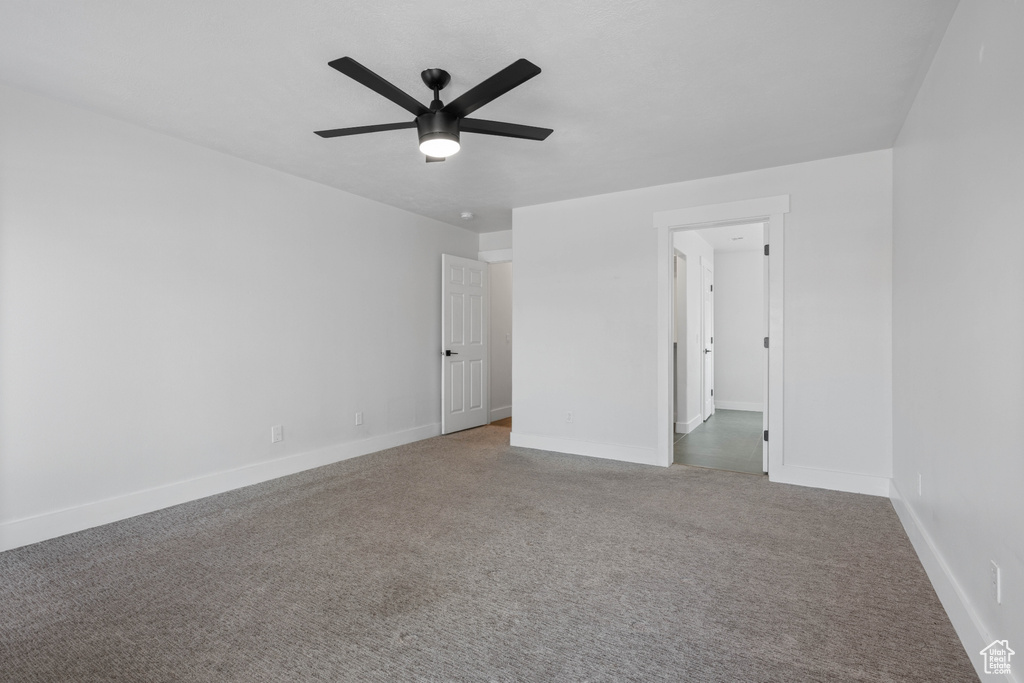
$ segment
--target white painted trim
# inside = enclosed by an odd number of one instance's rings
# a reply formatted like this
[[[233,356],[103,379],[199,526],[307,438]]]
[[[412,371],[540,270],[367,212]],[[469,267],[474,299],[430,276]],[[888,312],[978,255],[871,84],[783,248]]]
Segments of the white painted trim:
[[[761,402],[754,402],[732,401],[716,399],[715,404],[716,409],[758,412],[764,412],[764,404]]]
[[[772,468],[769,474],[769,480],[773,482],[885,497],[889,495],[889,479],[885,477],[878,477],[838,471],[772,463]]]
[[[508,262],[513,260],[513,250],[509,248],[507,249],[502,249],[482,251],[478,252],[478,258],[477,260],[489,263],[493,263]]]
[[[767,401],[765,407],[768,423],[769,439],[764,445],[769,475],[773,466],[785,466],[784,393],[784,261],[785,247],[783,214],[770,215],[767,230],[769,238],[768,277],[769,290],[768,331],[769,339]],[[788,212],[788,195],[785,206]]]
[[[698,414],[686,422],[675,422],[675,429],[676,433],[686,434],[689,433],[698,427],[702,422],[702,418],[700,414]]]
[[[513,431],[510,437],[511,446],[593,457],[647,465],[663,465],[657,449],[604,443],[590,442],[551,436],[517,433]]]
[[[700,308],[701,347],[706,349],[705,344],[709,343],[709,337],[714,337],[714,305],[713,300],[710,307],[706,304],[706,299],[709,288],[713,288],[714,278],[714,265],[701,255],[699,259],[701,279]],[[701,353],[700,374],[701,391],[700,404],[704,422],[715,413],[716,403],[714,396],[714,369],[715,356],[714,352],[711,359],[712,371],[712,379],[709,384],[708,378],[706,353]],[[708,326],[708,319],[709,307],[712,323]],[[710,400],[710,410],[707,409]]]
[[[512,406],[504,406],[506,407],[492,408],[490,411],[490,421],[492,422],[503,419],[508,418],[512,416]]]
[[[4,523],[0,527],[0,552],[143,514],[340,461],[440,435],[440,424],[431,424],[409,430],[331,446],[178,482]]]
[[[782,466],[784,455],[784,405],[783,386],[784,372],[783,305],[784,301],[783,272],[784,251],[783,238],[784,214],[790,211],[790,195],[769,197],[658,212],[653,213],[653,227],[657,231],[658,253],[657,269],[658,333],[657,362],[658,453],[660,463],[669,466],[673,461],[674,424],[671,374],[672,320],[674,293],[671,286],[672,259],[674,252],[672,233],[674,228],[702,228],[717,224],[768,221],[768,232],[771,237],[769,263],[769,334],[771,341],[769,360],[769,426],[770,432],[769,471],[775,466]]]
[[[981,650],[997,638],[984,625],[977,611],[968,599],[933,540],[927,532],[907,499],[892,479],[890,483],[890,500],[918,556],[937,595],[980,679],[987,680],[992,676],[984,674],[983,659],[980,655]],[[1022,679],[1011,672],[1004,680],[1018,682]],[[1014,668],[1015,673],[1021,669]]]
[[[720,223],[725,224],[746,222],[755,223],[763,221],[765,217],[778,214],[784,214],[790,211],[790,195],[779,195],[777,196],[685,208],[654,213],[655,228],[702,224]]]
[[[762,352],[762,397],[761,401],[762,413],[762,428],[766,433],[769,429],[770,416],[768,410],[770,403],[770,374],[769,370],[771,361],[770,349],[764,348]],[[770,259],[766,256],[763,262],[763,275],[762,279],[763,295],[762,331],[764,337],[770,337],[770,316],[771,302]],[[767,442],[762,442],[762,471],[766,473],[769,469],[769,448]],[[771,240],[770,229],[770,222],[765,222],[762,227],[762,247],[769,245]]]

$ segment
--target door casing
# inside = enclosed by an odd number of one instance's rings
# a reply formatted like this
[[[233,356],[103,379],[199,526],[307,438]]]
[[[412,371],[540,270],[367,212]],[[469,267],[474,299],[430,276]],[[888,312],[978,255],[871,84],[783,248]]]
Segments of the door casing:
[[[773,196],[657,212],[652,216],[653,228],[657,231],[658,254],[658,322],[657,373],[658,449],[660,463],[668,467],[673,461],[674,411],[671,371],[672,332],[674,297],[671,274],[674,251],[671,235],[678,230],[689,230],[744,223],[765,222],[770,250],[765,262],[768,270],[768,334],[769,340],[767,396],[765,406],[768,437],[764,456],[770,481],[775,479],[773,472],[783,476],[785,466],[784,398],[784,322],[783,318],[784,234],[784,215],[790,211],[790,195]]]

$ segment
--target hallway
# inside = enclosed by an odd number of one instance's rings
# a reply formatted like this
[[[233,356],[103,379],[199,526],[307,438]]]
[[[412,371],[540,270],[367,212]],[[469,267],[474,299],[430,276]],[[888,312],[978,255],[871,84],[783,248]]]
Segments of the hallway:
[[[719,409],[704,423],[688,434],[676,434],[673,463],[762,475],[763,413],[757,412]]]

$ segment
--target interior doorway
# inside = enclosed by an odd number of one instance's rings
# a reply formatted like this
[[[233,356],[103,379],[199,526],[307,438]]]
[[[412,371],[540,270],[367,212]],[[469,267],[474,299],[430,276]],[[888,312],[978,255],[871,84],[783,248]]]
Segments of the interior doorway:
[[[768,381],[762,381],[761,399],[764,406],[761,437],[763,442],[761,470],[771,475],[784,472],[784,342],[783,333],[784,217],[789,211],[789,195],[768,197],[658,212],[653,215],[654,226],[658,233],[658,394],[657,398],[659,435],[658,448],[666,466],[673,463],[677,421],[676,404],[678,383],[673,374],[677,332],[673,325],[676,294],[673,282],[676,260],[676,235],[687,235],[697,230],[760,223],[764,258],[764,298],[768,305],[763,308],[763,329],[767,330],[762,340],[767,363],[762,355],[761,372]],[[715,390],[715,412],[721,416],[723,410],[717,386]],[[715,369],[715,384],[720,384],[722,371],[720,362]],[[700,271],[691,259],[686,265],[688,271]],[[686,370],[699,372],[699,364]],[[701,399],[698,391],[695,402]]]
[[[490,292],[490,408],[489,421],[493,424],[497,423],[511,428],[512,406],[512,368],[513,330],[512,307],[513,261],[502,261],[489,263]]]
[[[761,343],[766,334],[763,249],[766,227],[763,221],[754,223],[710,227],[672,234],[675,256],[685,264],[675,268],[673,323],[675,334],[675,433],[672,458],[674,463],[757,474],[764,473],[763,432],[766,399],[766,355]],[[699,273],[687,272],[686,262],[697,263]]]

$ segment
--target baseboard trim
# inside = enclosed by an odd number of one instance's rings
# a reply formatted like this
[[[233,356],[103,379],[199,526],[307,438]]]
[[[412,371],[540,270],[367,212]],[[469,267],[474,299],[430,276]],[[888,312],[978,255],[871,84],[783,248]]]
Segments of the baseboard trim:
[[[513,431],[510,436],[510,445],[520,447],[627,462],[631,463],[662,466],[656,448],[649,448],[583,441],[565,438],[518,433]]]
[[[506,406],[504,407],[491,409],[489,414],[491,422],[512,417],[512,406]]]
[[[686,422],[675,422],[675,432],[681,434],[688,434],[703,422],[699,414]]]
[[[986,680],[992,677],[985,673],[980,651],[995,639],[984,625],[977,612],[959,584],[932,538],[925,529],[916,513],[895,482],[890,481],[890,500],[921,562],[932,585],[980,679]],[[1014,672],[1005,677],[1006,681],[1017,683],[1021,681]]]
[[[889,497],[890,482],[889,478],[864,475],[852,473],[810,468],[788,465],[775,466],[770,464],[769,480],[773,482],[885,497]]]
[[[722,400],[715,398],[715,405],[716,409],[756,412],[764,412],[763,402],[747,402]]]
[[[156,487],[0,524],[0,551],[8,550],[206,497],[329,464],[440,435],[440,424],[431,424],[409,430],[332,446]]]

